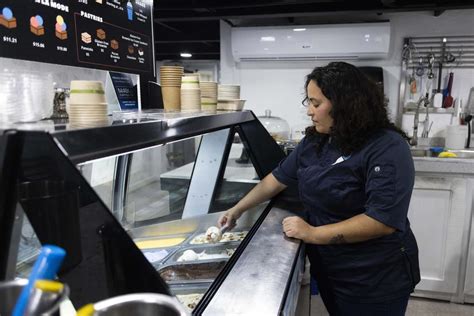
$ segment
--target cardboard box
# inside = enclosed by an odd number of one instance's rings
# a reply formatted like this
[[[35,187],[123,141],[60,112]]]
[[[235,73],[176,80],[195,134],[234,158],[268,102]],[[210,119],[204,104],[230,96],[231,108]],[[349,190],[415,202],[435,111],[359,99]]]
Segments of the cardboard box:
[[[44,35],[44,27],[42,26],[35,27],[31,25],[30,26],[30,31],[34,34],[38,36],[40,36]]]
[[[16,28],[17,26],[17,22],[15,17],[13,17],[9,20],[8,20],[2,15],[0,15],[0,24],[4,26],[9,29]]]
[[[56,29],[55,33],[56,37],[62,40],[68,39],[67,38],[67,31],[64,31],[58,32]]]

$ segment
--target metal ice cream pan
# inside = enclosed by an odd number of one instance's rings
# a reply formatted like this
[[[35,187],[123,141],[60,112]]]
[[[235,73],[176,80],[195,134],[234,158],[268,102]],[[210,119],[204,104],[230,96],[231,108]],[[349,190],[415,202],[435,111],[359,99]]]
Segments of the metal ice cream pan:
[[[182,262],[174,264],[166,264],[159,268],[158,272],[163,279],[165,281],[169,284],[184,283],[194,283],[213,282],[227,263],[227,259],[223,261],[203,262],[196,262],[192,263]]]
[[[202,262],[219,261],[228,260],[236,249],[239,246],[240,242],[230,242],[228,243],[208,244],[183,246],[177,251],[173,254],[168,257],[163,263],[166,264],[195,263]],[[198,255],[204,253],[207,255],[213,255],[220,254],[225,251],[228,250],[232,251],[232,254],[225,258],[205,258],[205,256],[202,256],[196,260],[178,261],[178,260],[187,250],[191,250],[198,254]]]

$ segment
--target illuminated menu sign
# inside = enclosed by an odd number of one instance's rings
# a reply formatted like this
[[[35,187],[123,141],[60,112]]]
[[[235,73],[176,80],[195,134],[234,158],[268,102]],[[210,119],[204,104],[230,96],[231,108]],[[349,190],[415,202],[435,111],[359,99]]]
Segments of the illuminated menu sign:
[[[152,10],[153,0],[77,0],[73,1],[63,0],[1,0],[0,5],[0,56],[4,57],[76,66],[119,71],[138,74],[149,73],[153,74]]]

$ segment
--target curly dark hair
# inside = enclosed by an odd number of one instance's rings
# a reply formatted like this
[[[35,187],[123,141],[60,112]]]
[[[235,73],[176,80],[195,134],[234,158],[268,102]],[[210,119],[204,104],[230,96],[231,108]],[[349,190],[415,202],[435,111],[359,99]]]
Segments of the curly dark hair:
[[[316,68],[306,77],[305,92],[310,81],[314,81],[321,90],[325,97],[331,101],[332,109],[330,114],[333,119],[333,125],[328,135],[318,133],[313,125],[306,129],[306,135],[316,137],[317,150],[321,149],[323,144],[331,137],[331,141],[340,149],[343,154],[347,155],[361,148],[373,133],[384,128],[396,131],[406,139],[409,139],[406,134],[389,120],[387,110],[387,100],[379,87],[355,66],[344,62],[331,62],[326,66]]]

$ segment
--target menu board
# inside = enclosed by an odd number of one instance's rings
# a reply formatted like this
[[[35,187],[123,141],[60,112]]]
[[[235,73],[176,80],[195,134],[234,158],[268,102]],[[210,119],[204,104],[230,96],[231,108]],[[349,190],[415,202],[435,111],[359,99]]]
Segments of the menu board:
[[[140,74],[154,74],[153,63],[152,18],[153,0],[148,0],[2,0],[0,4],[0,56],[12,58],[124,72]]]

